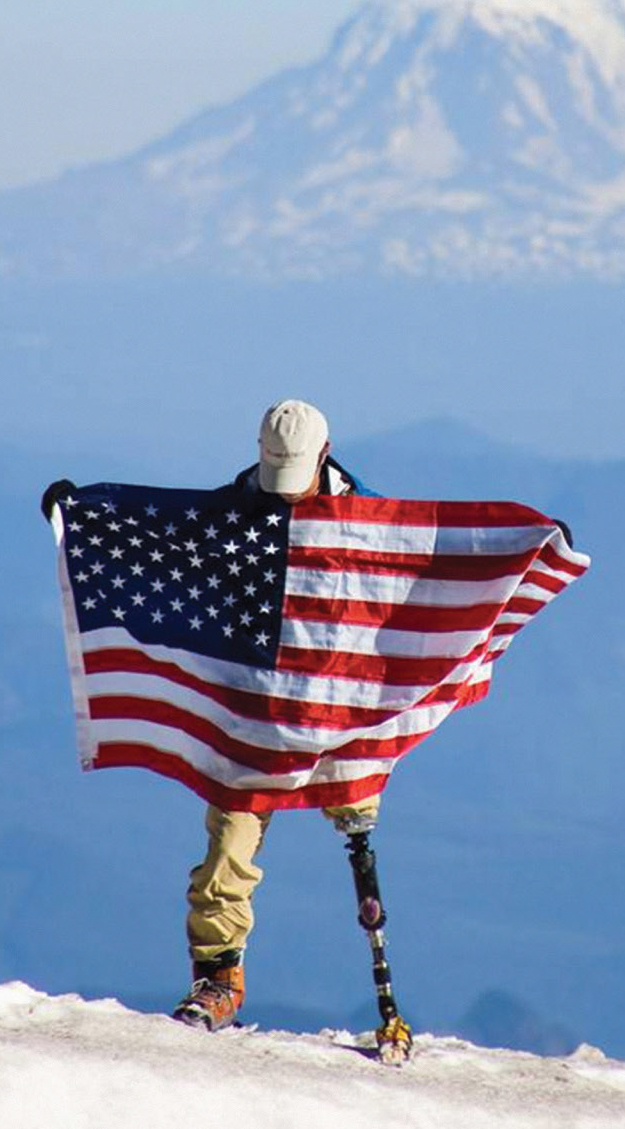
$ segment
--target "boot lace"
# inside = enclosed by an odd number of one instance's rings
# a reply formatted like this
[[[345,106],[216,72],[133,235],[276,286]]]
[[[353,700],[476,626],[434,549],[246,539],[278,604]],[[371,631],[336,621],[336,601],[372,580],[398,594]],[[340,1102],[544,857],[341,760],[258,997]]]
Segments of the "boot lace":
[[[195,1002],[207,997],[211,999],[218,1000],[229,995],[232,990],[229,985],[216,982],[207,978],[201,978],[193,982],[189,995],[186,1002]]]

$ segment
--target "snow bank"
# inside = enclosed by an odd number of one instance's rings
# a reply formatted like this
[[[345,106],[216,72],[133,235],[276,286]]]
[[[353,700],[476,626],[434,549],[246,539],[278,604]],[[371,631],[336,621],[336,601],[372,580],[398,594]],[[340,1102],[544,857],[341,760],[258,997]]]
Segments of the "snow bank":
[[[171,1129],[172,1123],[209,1128],[239,1124],[248,1129],[380,1129],[603,1129],[625,1125],[625,1064],[607,1060],[601,1051],[583,1046],[569,1059],[542,1059],[514,1052],[485,1050],[455,1039],[418,1038],[412,1062],[400,1069],[382,1067],[372,1057],[373,1036],[330,1031],[308,1036],[243,1028],[212,1035],[183,1027],[164,1016],[138,1014],[111,1000],[86,1002],[74,994],[52,998],[21,983],[0,985],[0,1124],[3,1129]]]

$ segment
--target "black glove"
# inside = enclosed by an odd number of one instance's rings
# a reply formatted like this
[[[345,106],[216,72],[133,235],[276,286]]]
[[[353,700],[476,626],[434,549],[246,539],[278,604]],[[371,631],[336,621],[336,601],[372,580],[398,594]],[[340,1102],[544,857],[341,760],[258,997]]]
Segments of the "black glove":
[[[50,521],[54,505],[59,499],[77,489],[75,484],[70,479],[61,479],[50,484],[45,491],[41,500],[41,509],[45,518]]]
[[[558,525],[562,532],[569,548],[573,549],[573,538],[572,533],[568,525],[563,521],[559,519],[554,518],[553,521]]]

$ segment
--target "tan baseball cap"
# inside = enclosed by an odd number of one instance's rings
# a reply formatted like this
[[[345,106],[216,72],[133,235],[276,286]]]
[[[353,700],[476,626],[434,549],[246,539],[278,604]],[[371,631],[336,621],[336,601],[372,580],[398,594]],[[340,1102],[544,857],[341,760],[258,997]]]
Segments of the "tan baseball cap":
[[[285,494],[300,494],[309,488],[315,475],[320,454],[329,437],[328,425],[324,416],[316,407],[300,400],[283,400],[268,409],[262,420],[259,440],[260,451],[259,479],[261,488],[267,492]]]

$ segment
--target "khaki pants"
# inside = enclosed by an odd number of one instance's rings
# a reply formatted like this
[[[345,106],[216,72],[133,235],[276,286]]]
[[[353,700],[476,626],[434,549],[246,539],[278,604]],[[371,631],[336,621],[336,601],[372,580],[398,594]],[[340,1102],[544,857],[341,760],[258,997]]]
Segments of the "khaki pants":
[[[195,962],[208,961],[231,949],[243,949],[254,922],[251,900],[253,892],[264,874],[254,861],[273,813],[257,813],[223,811],[212,804],[207,810],[206,825],[209,836],[209,848],[205,861],[191,871],[188,898],[190,909],[187,921],[187,929],[191,956]],[[346,819],[357,817],[376,822],[381,797],[373,796],[345,807],[323,809],[324,815],[333,821],[340,831]]]

